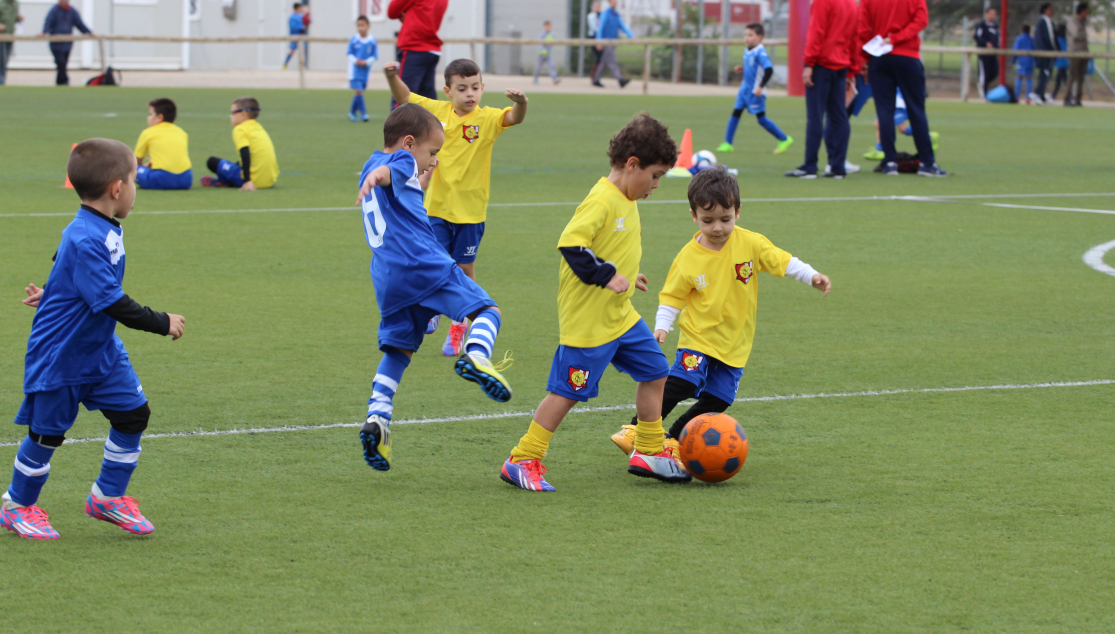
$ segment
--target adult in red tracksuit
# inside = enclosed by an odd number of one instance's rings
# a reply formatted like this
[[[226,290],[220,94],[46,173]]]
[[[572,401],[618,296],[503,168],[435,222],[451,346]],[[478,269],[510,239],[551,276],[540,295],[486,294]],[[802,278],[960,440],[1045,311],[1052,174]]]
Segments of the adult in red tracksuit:
[[[924,68],[920,60],[920,39],[918,33],[928,25],[927,0],[861,0],[857,42],[860,47],[878,35],[894,47],[889,53],[870,59],[868,66],[868,78],[880,123],[893,121],[896,99],[896,88],[901,88],[920,161],[918,175],[942,177],[948,175],[936,163],[925,110],[926,90]],[[897,175],[894,125],[879,125],[880,139],[884,154],[883,175]]]
[[[856,54],[856,42],[858,25],[857,14],[858,9],[855,0],[814,0],[811,7],[804,56],[803,81],[806,87],[807,122],[804,165],[787,174],[793,176],[815,175],[818,170],[818,154],[823,137],[828,156],[830,169],[825,172],[826,177],[842,178],[845,174],[845,161],[850,135],[850,128],[846,103],[847,82],[859,72],[860,55]]]
[[[438,35],[442,20],[449,0],[391,0],[387,10],[388,18],[402,21],[396,44],[396,58],[400,65],[399,76],[412,92],[433,99],[437,99],[436,70],[440,58],[442,42]],[[392,99],[392,109],[397,104]]]

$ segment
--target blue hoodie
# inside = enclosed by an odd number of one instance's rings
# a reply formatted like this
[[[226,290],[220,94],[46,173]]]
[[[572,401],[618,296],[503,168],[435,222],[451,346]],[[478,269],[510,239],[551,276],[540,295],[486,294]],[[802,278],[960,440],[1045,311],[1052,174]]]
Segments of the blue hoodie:
[[[1011,60],[1017,64],[1017,73],[1021,75],[1033,75],[1035,61],[1033,57],[1021,56],[1023,57],[1016,56]],[[1026,33],[1020,33],[1017,37],[1014,43],[1013,49],[1020,51],[1030,51],[1034,50],[1034,43],[1030,34]]]
[[[49,10],[45,19],[42,33],[50,35],[71,35],[74,28],[85,34],[91,33],[90,29],[85,25],[78,11],[72,6],[64,9],[57,3]],[[50,49],[60,51],[68,51],[72,49],[73,42],[50,42]]]

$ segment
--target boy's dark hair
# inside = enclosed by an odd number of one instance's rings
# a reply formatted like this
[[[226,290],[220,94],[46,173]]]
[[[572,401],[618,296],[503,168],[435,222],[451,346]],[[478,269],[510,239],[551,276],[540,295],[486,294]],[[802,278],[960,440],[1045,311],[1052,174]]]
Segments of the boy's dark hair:
[[[356,18],[356,22],[360,22],[362,21],[370,24],[370,22],[369,18],[365,15],[359,15],[357,19]]]
[[[745,29],[752,31],[761,37],[765,35],[765,29],[761,23],[751,23],[746,25]]]
[[[1039,10],[1039,14],[1043,14],[1046,10],[1052,6],[1050,2],[1045,2],[1040,5]]]
[[[176,105],[171,99],[165,98],[159,98],[149,101],[148,105],[154,110],[155,114],[162,115],[164,122],[171,123],[175,122],[177,112]]]
[[[664,165],[671,167],[676,163],[678,152],[676,144],[663,124],[644,112],[638,115],[622,129],[612,137],[607,153],[613,167],[623,166],[633,156],[638,159],[641,168],[646,169],[653,165]]]
[[[233,101],[233,105],[238,109],[245,113],[250,119],[257,119],[261,111],[259,103],[255,98],[247,97],[242,97]]]
[[[384,148],[395,145],[399,140],[408,135],[412,136],[419,141],[426,139],[430,134],[443,128],[436,116],[417,104],[403,104],[394,109],[387,117],[384,126]]]
[[[463,58],[454,60],[447,65],[444,71],[445,86],[451,86],[451,77],[456,76],[464,78],[481,75],[481,70],[477,63],[468,59]]]
[[[1088,10],[1089,7],[1087,2],[1079,2],[1075,9],[1075,14],[1078,15],[1084,11]]]
[[[295,2],[293,5],[293,10],[296,11],[302,6],[301,3]]]
[[[67,175],[76,192],[81,200],[95,200],[103,196],[111,183],[118,180],[127,181],[133,169],[134,157],[131,148],[119,141],[94,137],[80,143],[71,152],[67,166]]]
[[[708,211],[718,206],[727,209],[736,210],[740,209],[740,193],[737,180],[722,166],[717,165],[698,172],[691,181],[688,188],[688,199],[691,210],[695,213],[699,208]]]
[[[1029,34],[1031,31],[1031,26],[1027,24],[1023,24],[1021,28],[1021,32],[1025,34]]]

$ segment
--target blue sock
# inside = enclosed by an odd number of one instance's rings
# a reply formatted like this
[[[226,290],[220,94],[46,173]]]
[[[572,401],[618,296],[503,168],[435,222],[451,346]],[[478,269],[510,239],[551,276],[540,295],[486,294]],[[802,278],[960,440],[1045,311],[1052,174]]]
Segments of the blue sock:
[[[360,99],[361,99],[359,95],[354,95],[351,103],[350,110],[350,114],[357,114],[360,110]]]
[[[393,399],[403,374],[411,360],[401,351],[390,349],[384,355],[378,367],[377,372],[373,380],[373,394],[368,401],[368,415],[377,415],[388,421],[392,419],[393,405]]]
[[[355,107],[361,114],[366,114],[366,108],[364,98],[361,94],[354,97]]]
[[[881,143],[876,143],[875,148],[876,151],[883,151],[883,149]]]
[[[15,502],[24,506],[31,506],[36,504],[43,486],[48,478],[50,467],[49,462],[54,452],[54,448],[41,445],[27,437],[21,444],[16,458],[12,482],[8,490],[9,497]]]
[[[141,451],[140,440],[143,432],[131,433],[124,433],[112,428],[105,444],[105,449],[101,472],[95,483],[103,495],[109,497],[117,497],[125,495],[131,477],[137,466],[137,462]]]
[[[781,142],[786,140],[787,136],[780,130],[776,124],[765,116],[758,116],[757,120],[760,126],[766,130]]]
[[[477,315],[473,322],[466,344],[466,352],[487,358],[491,358],[494,345],[501,322],[500,313],[492,307],[487,307]]]
[[[724,138],[727,143],[732,144],[741,118],[736,116],[730,116]]]
[[[908,125],[902,132],[904,135],[909,136],[913,136],[912,126]]]

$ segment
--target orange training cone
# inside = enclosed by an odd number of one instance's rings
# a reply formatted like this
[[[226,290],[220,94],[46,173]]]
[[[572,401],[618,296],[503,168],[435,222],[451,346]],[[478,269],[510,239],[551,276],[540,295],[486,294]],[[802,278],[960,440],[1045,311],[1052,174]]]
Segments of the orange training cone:
[[[74,188],[69,178],[67,172],[64,188],[73,189]],[[77,147],[78,143],[74,143],[71,149],[71,153]]]
[[[686,129],[683,136],[677,162],[675,166],[667,172],[667,177],[680,177],[689,178],[693,175],[689,172],[693,154],[691,129]]]

